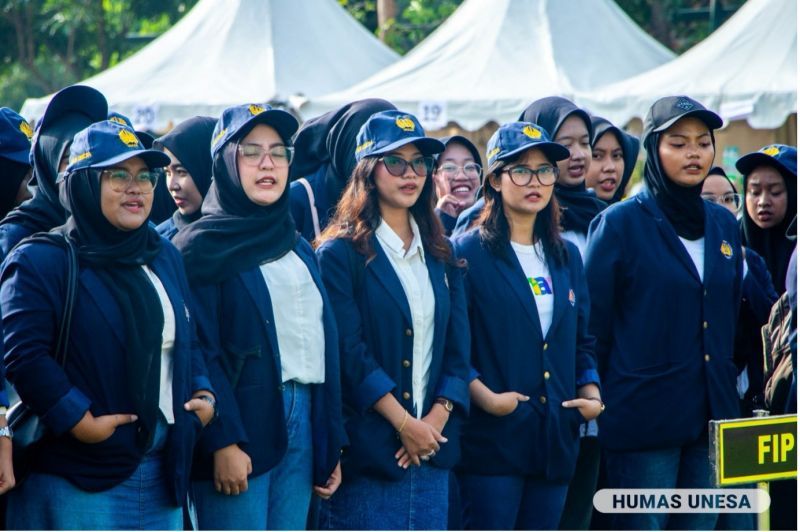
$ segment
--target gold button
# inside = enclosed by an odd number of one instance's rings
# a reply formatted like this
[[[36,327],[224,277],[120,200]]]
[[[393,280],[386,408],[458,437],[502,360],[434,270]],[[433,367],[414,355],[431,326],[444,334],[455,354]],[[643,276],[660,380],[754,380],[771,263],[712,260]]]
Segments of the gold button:
[[[404,360],[403,359],[402,364],[404,368],[408,368],[411,366],[411,362],[408,360]]]
[[[544,396],[540,396],[539,401],[541,402],[539,403],[545,404],[547,402],[547,398]]]
[[[411,396],[412,395],[408,392],[403,392],[402,396],[404,400],[409,400]]]
[[[547,350],[548,349],[548,345],[549,344],[545,343],[543,345],[543,350]]]
[[[706,329],[708,328],[708,323],[709,322],[705,321],[703,323],[703,328]]]
[[[550,378],[550,373],[549,371],[545,371],[544,374],[544,379],[547,380]]]
[[[711,356],[709,354],[705,354],[704,358],[706,362],[709,362],[711,358]]]
[[[707,289],[704,289],[704,296],[707,296]]]
[[[405,335],[410,337],[411,335],[412,337],[413,333],[412,329],[406,329],[405,331]]]

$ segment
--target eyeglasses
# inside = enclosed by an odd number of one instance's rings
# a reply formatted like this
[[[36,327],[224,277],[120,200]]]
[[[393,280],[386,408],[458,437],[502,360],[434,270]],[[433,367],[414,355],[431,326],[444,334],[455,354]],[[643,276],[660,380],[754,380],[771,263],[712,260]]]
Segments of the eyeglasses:
[[[458,176],[459,171],[463,171],[465,176],[472,179],[479,179],[483,170],[480,165],[476,163],[468,163],[461,167],[451,163],[447,163],[440,166],[438,170],[445,178],[452,179]]]
[[[502,172],[508,173],[511,180],[514,184],[521,187],[530,184],[535,175],[537,180],[542,186],[550,186],[554,185],[558,177],[558,168],[553,166],[543,166],[537,169],[533,169],[523,166],[516,166],[508,169],[503,169]]]
[[[380,159],[383,163],[387,171],[392,175],[398,177],[404,175],[409,165],[417,176],[427,176],[434,166],[433,158],[429,156],[425,156],[413,159],[411,162],[397,156],[387,155]]]
[[[289,166],[293,158],[294,148],[285,146],[274,146],[270,148],[264,148],[261,146],[253,144],[244,144],[237,147],[244,163],[248,166],[255,167],[260,166],[264,159],[264,157],[268,155],[274,166],[280,168]]]
[[[728,193],[720,195],[716,195],[711,193],[701,193],[701,198],[726,207],[733,207],[738,209],[742,203],[742,195],[737,193]]]
[[[158,173],[150,171],[144,171],[140,172],[134,176],[126,170],[122,169],[110,169],[101,171],[101,176],[107,179],[111,189],[118,193],[126,192],[134,182],[141,194],[152,194],[158,182]]]

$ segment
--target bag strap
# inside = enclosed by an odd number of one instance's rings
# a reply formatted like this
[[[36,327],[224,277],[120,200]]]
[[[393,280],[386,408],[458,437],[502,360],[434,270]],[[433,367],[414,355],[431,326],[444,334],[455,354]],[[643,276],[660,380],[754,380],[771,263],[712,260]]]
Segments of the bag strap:
[[[298,182],[305,188],[308,197],[310,208],[315,237],[319,237],[321,233],[319,219],[315,204],[315,196],[310,183],[304,176],[295,180]]]

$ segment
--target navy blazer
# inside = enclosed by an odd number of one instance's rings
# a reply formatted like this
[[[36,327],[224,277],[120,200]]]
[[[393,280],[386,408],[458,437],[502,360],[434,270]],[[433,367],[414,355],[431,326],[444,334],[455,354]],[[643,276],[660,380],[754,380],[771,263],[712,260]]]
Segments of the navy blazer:
[[[737,370],[733,360],[734,340],[742,283],[742,250],[735,218],[723,207],[705,201],[704,276],[701,282],[691,257],[651,195],[646,191],[601,212],[591,223],[585,257],[586,272],[592,303],[590,330],[597,338],[597,355],[607,409],[598,419],[600,440],[605,447],[615,450],[638,450],[677,447],[696,440],[707,432],[707,420],[736,418],[739,412],[736,384]]]
[[[178,231],[173,218],[169,217],[164,221],[156,226],[157,232],[163,237],[171,241]]]
[[[78,289],[73,313],[66,367],[60,367],[51,354],[65,305],[67,250],[47,243],[24,243],[12,251],[2,266],[0,296],[2,303],[8,376],[21,397],[41,419],[49,430],[41,442],[32,448],[31,467],[33,471],[62,476],[86,491],[104,491],[129,478],[140,462],[144,452],[135,442],[139,423],[120,425],[106,441],[93,444],[81,443],[69,432],[89,409],[94,416],[133,412],[133,401],[126,388],[125,326],[121,312],[110,291],[90,267],[80,267]],[[150,266],[164,286],[174,309],[176,330],[173,354],[173,388],[175,424],[170,427],[165,456],[168,487],[175,504],[181,504],[185,497],[194,447],[202,425],[197,415],[184,410],[183,405],[198,389],[212,390],[187,305],[190,295],[180,254],[168,241],[162,240],[161,250]]]
[[[213,479],[213,452],[236,442],[250,456],[253,468],[251,476],[258,476],[272,469],[286,453],[288,439],[284,412],[282,375],[277,335],[269,291],[259,267],[255,266],[219,284],[193,287],[201,339],[205,351],[212,383],[217,390],[221,417],[202,434],[194,472],[195,479]],[[333,311],[320,277],[315,255],[308,242],[299,237],[294,251],[305,264],[320,292],[323,303],[323,323],[325,339],[325,383],[312,385],[312,400],[311,413],[315,485],[324,485],[338,463],[346,438],[342,424],[337,327]]]
[[[25,238],[32,235],[35,231],[21,224],[13,223],[0,224],[0,261],[2,261],[10,252],[15,246]]]
[[[413,333],[411,314],[401,282],[374,234],[371,241],[376,256],[368,261],[356,252],[349,241],[342,239],[328,240],[318,250],[322,275],[335,311],[339,330],[345,422],[350,445],[343,455],[343,476],[365,476],[399,481],[407,471],[398,467],[393,454],[402,446],[391,424],[371,407],[384,395],[391,393],[410,414],[414,414],[412,377]],[[451,469],[460,458],[459,437],[461,418],[468,412],[469,398],[467,386],[469,339],[462,275],[426,253],[426,263],[435,298],[433,351],[426,397],[422,406],[423,414],[427,414],[437,397],[445,397],[457,405],[442,433],[448,440],[431,461],[432,466]]]
[[[290,184],[290,209],[298,230],[305,239],[311,242],[316,239],[311,211],[311,206],[306,188],[300,182],[294,181]],[[306,177],[313,191],[316,209],[321,232],[325,229],[336,207],[336,203],[332,204],[328,197],[328,193],[324,178],[327,165],[323,165],[318,171],[311,175]]]
[[[455,240],[456,254],[467,261],[465,287],[472,339],[472,365],[481,381],[495,393],[514,391],[530,396],[530,402],[522,402],[507,416],[495,416],[474,405],[462,437],[463,457],[458,470],[471,474],[533,476],[564,483],[570,480],[574,471],[579,447],[579,424],[585,421],[577,408],[563,408],[561,402],[576,398],[577,388],[589,383],[600,384],[594,357],[594,339],[587,333],[590,303],[580,254],[574,244],[564,241],[568,256],[566,265],[560,266],[550,257],[546,257],[554,294],[553,321],[544,338],[535,301],[530,285],[509,242],[501,256],[496,255],[482,244],[478,229],[472,229]]]

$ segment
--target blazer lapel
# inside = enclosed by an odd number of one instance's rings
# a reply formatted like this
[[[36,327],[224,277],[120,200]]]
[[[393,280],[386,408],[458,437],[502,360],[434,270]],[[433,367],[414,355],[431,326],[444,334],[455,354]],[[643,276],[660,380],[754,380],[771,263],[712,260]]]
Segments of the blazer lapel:
[[[548,268],[552,281],[554,298],[553,314],[551,324],[548,330],[548,335],[556,329],[556,325],[564,314],[569,305],[574,306],[576,301],[573,287],[570,284],[569,272],[567,267],[556,265],[552,259],[548,257]]]
[[[82,270],[79,276],[79,283],[84,286],[85,291],[95,303],[98,308],[102,317],[108,322],[114,335],[123,346],[126,345],[124,334],[125,326],[118,305],[105,285],[93,271],[89,270]]]
[[[271,304],[271,298],[261,271],[257,266],[238,274],[245,287],[248,294],[258,310],[260,317],[260,321],[267,336],[274,356],[280,369],[279,351]],[[269,326],[270,322],[273,326]]]
[[[506,246],[504,257],[494,259],[495,265],[509,285],[521,304],[525,310],[536,332],[541,336],[541,325],[532,289],[523,271],[509,242]]]
[[[377,279],[381,283],[397,304],[409,324],[412,322],[410,310],[406,296],[400,280],[395,271],[389,259],[384,252],[376,237],[373,237],[373,248],[376,253],[375,257],[367,263],[366,268],[367,272],[372,272]]]

